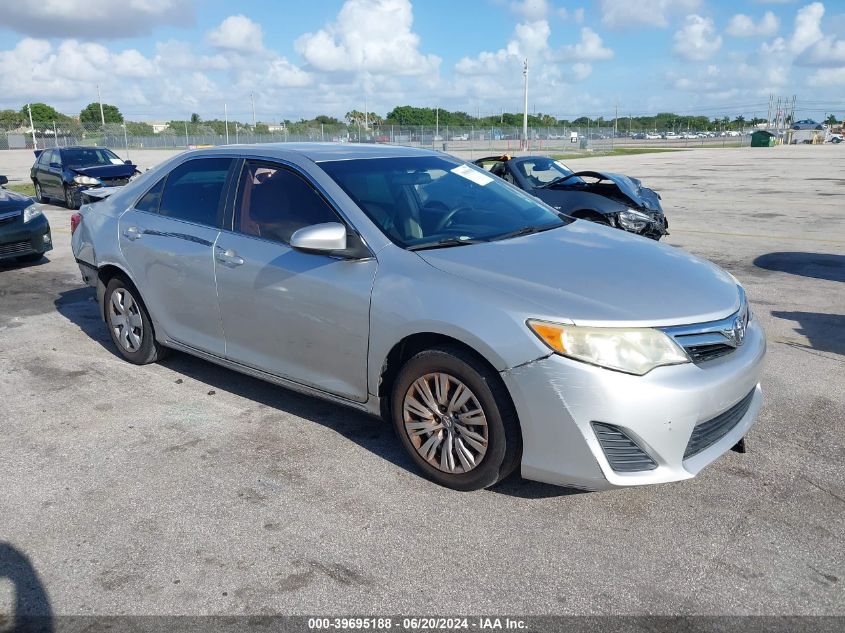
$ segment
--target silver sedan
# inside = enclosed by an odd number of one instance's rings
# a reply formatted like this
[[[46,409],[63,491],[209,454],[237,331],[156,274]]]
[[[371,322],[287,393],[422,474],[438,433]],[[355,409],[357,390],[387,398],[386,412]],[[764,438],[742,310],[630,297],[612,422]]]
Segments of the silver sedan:
[[[222,146],[180,154],[148,172],[103,201],[87,205],[73,219],[72,247],[84,279],[97,290],[103,317],[118,351],[130,362],[145,365],[176,349],[266,380],[386,418],[422,474],[439,483],[462,491],[488,487],[518,469],[524,478],[590,489],[674,481],[691,477],[741,440],[754,422],[763,399],[759,383],[766,341],[737,280],[711,263],[669,246],[569,217],[474,166],[440,153],[399,147],[339,144]]]

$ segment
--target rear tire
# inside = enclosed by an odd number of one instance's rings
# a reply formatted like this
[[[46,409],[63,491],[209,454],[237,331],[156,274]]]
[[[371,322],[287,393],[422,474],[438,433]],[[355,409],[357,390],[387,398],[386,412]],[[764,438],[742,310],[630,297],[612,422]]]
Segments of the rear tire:
[[[131,363],[142,365],[158,361],[166,356],[169,350],[156,341],[150,317],[135,287],[124,278],[119,276],[109,280],[104,297],[104,310],[109,333],[119,353]]]
[[[36,180],[34,182],[35,194],[35,198],[37,202],[42,203],[48,203],[48,198],[43,195],[43,191],[40,183]]]
[[[461,491],[471,491],[488,487],[507,477],[517,467],[521,453],[521,435],[515,410],[505,387],[497,373],[475,355],[457,346],[444,345],[420,352],[406,362],[397,375],[391,394],[391,419],[400,441],[416,465],[427,478],[443,486]]]

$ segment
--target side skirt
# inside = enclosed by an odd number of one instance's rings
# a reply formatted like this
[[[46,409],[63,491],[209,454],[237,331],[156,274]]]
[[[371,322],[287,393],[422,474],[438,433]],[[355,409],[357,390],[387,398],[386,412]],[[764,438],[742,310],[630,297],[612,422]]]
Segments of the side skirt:
[[[173,340],[168,339],[161,342],[166,346],[186,353],[238,372],[269,382],[296,392],[315,397],[365,412],[376,417],[380,417],[380,397],[369,394],[366,402],[359,402],[347,399],[273,374],[214,355]]]

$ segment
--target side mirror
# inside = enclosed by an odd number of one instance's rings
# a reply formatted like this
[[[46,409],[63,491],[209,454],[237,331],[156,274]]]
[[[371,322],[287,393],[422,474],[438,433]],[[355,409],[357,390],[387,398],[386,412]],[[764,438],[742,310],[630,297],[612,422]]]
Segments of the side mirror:
[[[8,183],[8,179],[6,176],[2,175],[0,175],[0,186],[4,185]]]
[[[334,251],[344,251],[347,246],[347,229],[342,223],[330,222],[303,227],[292,234],[290,243],[293,248],[304,251],[328,253]]]
[[[133,164],[131,160],[125,160],[124,163],[126,165],[131,165]]]

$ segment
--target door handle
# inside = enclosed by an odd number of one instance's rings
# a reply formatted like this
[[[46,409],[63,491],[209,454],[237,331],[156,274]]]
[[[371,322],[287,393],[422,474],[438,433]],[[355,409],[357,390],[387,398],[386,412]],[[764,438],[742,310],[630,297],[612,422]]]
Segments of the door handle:
[[[139,239],[142,235],[142,231],[137,227],[133,226],[128,226],[123,232],[124,237],[132,241]]]
[[[244,259],[237,255],[235,251],[231,249],[225,250],[218,246],[216,253],[216,259],[223,264],[231,267],[235,267],[244,264]]]

